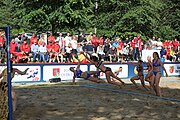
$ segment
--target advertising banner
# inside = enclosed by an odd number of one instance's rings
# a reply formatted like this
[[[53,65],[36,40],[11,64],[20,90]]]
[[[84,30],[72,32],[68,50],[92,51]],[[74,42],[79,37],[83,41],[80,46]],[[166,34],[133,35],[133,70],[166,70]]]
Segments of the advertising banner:
[[[119,71],[117,76],[120,78],[127,78],[128,76],[128,65],[126,64],[117,64],[109,65],[105,64],[106,67],[110,67],[112,70],[112,72]],[[97,69],[94,65],[90,65],[90,71],[96,71]],[[100,74],[100,78],[104,79],[105,78],[106,78],[104,73],[102,71]]]
[[[167,72],[168,76],[180,76],[180,64],[164,64],[164,66]],[[165,77],[165,73],[164,71],[164,75]]]
[[[77,67],[77,65],[51,65],[53,66],[49,65],[44,65],[43,68],[43,80],[47,81],[52,78],[61,78],[61,80],[72,80],[73,78],[73,72],[72,72],[68,69],[71,67]],[[80,68],[82,71],[86,71],[88,70],[87,65],[81,65]]]
[[[12,82],[19,82],[24,81],[28,82],[33,81],[40,81],[41,71],[40,70],[40,66],[13,66],[13,68],[16,68],[20,70],[21,71],[23,71],[28,68],[30,69],[28,70],[26,75],[21,75],[17,73],[15,73],[15,75],[13,79],[12,78]]]
[[[152,60],[153,58],[153,53],[156,52],[159,54],[160,57],[160,50],[142,50],[142,61],[147,62],[147,57],[150,56],[151,58]]]

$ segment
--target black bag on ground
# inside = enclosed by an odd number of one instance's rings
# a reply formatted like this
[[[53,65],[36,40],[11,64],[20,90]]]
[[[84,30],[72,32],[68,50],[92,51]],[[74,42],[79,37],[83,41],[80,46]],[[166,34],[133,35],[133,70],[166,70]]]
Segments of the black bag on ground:
[[[61,82],[61,78],[53,78],[49,79],[50,84],[51,83],[56,82]]]

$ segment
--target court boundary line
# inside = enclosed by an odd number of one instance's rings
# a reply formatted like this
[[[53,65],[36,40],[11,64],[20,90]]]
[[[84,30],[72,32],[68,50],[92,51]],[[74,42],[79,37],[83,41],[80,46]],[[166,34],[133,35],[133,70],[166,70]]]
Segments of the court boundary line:
[[[96,86],[112,86],[114,85],[106,84],[95,84],[97,85],[93,84],[83,84],[85,85],[80,85],[80,87],[93,88],[93,89],[102,90],[114,92],[119,93],[128,94],[140,96],[150,97],[153,98],[167,101],[180,102],[180,99],[173,98],[161,97],[148,94],[139,93],[135,92],[130,92],[121,90],[117,90],[110,88],[101,88],[103,87],[99,88]]]

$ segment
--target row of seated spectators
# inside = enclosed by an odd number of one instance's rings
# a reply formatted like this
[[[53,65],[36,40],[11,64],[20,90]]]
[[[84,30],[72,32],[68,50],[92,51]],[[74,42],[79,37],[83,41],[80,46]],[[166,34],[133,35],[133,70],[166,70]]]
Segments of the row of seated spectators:
[[[42,35],[39,39],[33,34],[30,39],[30,43],[28,45],[28,39],[22,34],[21,36],[17,36],[13,39],[11,41],[10,45],[11,59],[16,63],[40,62],[47,63],[55,62],[60,63],[70,63],[74,61],[74,55],[80,55],[82,50],[98,56],[101,60],[110,62],[131,61],[135,61],[142,58],[142,49],[151,50],[160,50],[161,58],[165,61],[180,61],[179,43],[177,39],[173,40],[167,40],[163,43],[160,39],[160,37],[157,41],[155,37],[150,39],[143,43],[140,36],[134,37],[131,41],[128,37],[124,40],[118,39],[111,40],[108,38],[103,37],[97,38],[95,34],[90,33],[87,37],[82,34],[81,36],[75,36],[77,35],[71,36],[69,32],[65,37],[60,32],[58,37],[54,37],[51,32],[47,39]],[[4,47],[5,41],[1,35],[0,37],[0,41],[1,57],[4,57],[5,53]],[[82,57],[81,60],[86,59]]]

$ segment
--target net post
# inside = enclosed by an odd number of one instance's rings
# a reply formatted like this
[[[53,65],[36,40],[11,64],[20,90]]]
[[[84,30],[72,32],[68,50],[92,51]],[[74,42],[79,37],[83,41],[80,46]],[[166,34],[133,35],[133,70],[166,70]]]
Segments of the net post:
[[[6,30],[6,35],[7,49],[7,70],[8,78],[7,76],[8,80],[8,109],[9,115],[8,116],[9,120],[12,120],[12,100],[11,85],[11,65],[10,50],[10,26],[7,26],[5,32]]]

